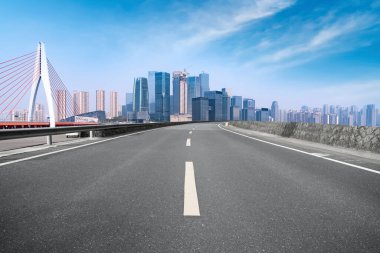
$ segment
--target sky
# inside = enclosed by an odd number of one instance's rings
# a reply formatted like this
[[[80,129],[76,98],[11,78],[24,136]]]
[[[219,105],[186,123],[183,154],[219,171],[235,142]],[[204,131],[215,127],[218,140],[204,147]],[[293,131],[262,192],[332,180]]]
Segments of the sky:
[[[380,1],[346,0],[335,1],[327,0],[246,0],[177,1],[163,0],[132,1],[107,0],[0,0],[0,62],[35,50],[39,41],[43,41],[46,46],[47,55],[69,90],[90,91],[91,103],[90,109],[94,109],[95,89],[105,89],[107,98],[111,89],[120,92],[119,99],[124,99],[125,92],[132,92],[134,78],[148,75],[148,71],[161,71],[170,72],[186,69],[191,75],[197,75],[203,71],[210,74],[210,90],[228,89],[231,94],[255,99],[257,107],[269,107],[273,100],[277,100],[281,109],[298,109],[303,105],[320,108],[325,103],[343,106],[373,104],[380,107]]]

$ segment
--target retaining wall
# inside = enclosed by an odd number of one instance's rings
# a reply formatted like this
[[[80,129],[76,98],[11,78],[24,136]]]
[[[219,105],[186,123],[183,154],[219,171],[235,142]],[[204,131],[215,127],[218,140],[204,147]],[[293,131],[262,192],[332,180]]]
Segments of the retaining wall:
[[[248,121],[231,121],[230,124],[237,127],[268,133],[285,137],[293,138],[315,142],[334,146],[338,146],[380,153],[380,127],[363,127],[365,126],[356,127],[336,125],[327,125],[303,123],[297,123],[293,122],[289,123],[267,122]]]

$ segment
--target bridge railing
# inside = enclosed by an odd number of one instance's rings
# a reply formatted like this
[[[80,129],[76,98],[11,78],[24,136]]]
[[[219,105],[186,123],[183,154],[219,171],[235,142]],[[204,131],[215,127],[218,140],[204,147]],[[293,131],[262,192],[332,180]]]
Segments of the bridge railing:
[[[71,133],[79,132],[80,133],[88,133],[90,138],[97,136],[104,136],[120,134],[137,131],[144,130],[168,126],[183,125],[181,124],[196,123],[194,122],[166,122],[164,123],[155,123],[133,124],[124,124],[102,125],[78,126],[67,127],[45,128],[14,129],[0,130],[0,140],[4,140],[24,138],[32,137],[47,136],[47,144],[52,145],[52,136],[55,135]]]

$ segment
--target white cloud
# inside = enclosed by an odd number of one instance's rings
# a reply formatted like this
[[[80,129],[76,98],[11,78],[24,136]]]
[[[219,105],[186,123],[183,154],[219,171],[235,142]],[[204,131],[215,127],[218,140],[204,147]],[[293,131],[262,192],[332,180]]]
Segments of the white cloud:
[[[216,1],[212,1],[212,5],[201,8],[195,11],[188,10],[189,16],[189,22],[181,25],[186,28],[184,30],[186,33],[185,39],[181,40],[177,43],[177,47],[192,46],[197,45],[211,41],[241,30],[247,23],[273,15],[294,4],[295,0],[257,0],[255,1],[232,1],[228,3]]]
[[[338,40],[344,36],[366,29],[375,25],[379,23],[375,18],[375,17],[369,14],[351,15],[352,16],[345,17],[329,25],[322,28],[315,34],[305,42],[300,42],[296,45],[292,45],[265,56],[261,57],[258,61],[260,63],[276,63],[282,61],[305,54],[305,53],[314,52],[323,49],[327,48],[335,44],[337,40]]]

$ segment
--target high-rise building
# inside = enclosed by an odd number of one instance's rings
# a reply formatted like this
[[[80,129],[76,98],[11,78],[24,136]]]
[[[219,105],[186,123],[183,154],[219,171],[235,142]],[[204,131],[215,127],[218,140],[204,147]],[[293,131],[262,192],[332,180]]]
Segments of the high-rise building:
[[[45,109],[43,105],[41,104],[36,104],[35,107],[34,116],[34,120],[37,122],[42,122],[46,121],[45,114]]]
[[[231,102],[230,97],[228,93],[224,87],[222,90],[223,97],[222,98],[222,119],[223,121],[227,121],[230,120],[230,110]]]
[[[231,104],[230,111],[230,120],[235,121],[240,120],[241,116],[240,118],[241,108],[238,106],[232,106]]]
[[[105,111],[105,91],[103,90],[96,90],[96,111]]]
[[[232,96],[231,101],[231,107],[233,107],[238,106],[241,110],[242,108],[242,96]]]
[[[141,77],[140,78],[136,78],[134,81],[134,92],[133,107],[133,111],[136,112],[148,112],[149,105],[148,86],[147,78]]]
[[[204,97],[205,92],[209,91],[210,90],[209,85],[209,74],[204,72],[199,75],[200,85],[200,96],[203,96]]]
[[[155,72],[155,116],[156,120],[161,121],[170,121],[170,74],[165,72]]]
[[[174,102],[173,95],[170,95],[170,113],[171,115],[174,114]]]
[[[65,90],[57,90],[57,97],[56,114],[56,118],[59,122],[59,120],[65,119],[68,117],[67,112],[67,91]]]
[[[269,109],[267,108],[263,108],[260,110],[256,111],[256,117],[257,121],[268,122],[269,120]]]
[[[74,91],[73,94],[73,107],[74,115],[75,115],[81,114],[89,112],[89,93],[84,91]]]
[[[273,101],[271,107],[271,111],[270,115],[273,119],[273,121],[278,122],[280,121],[279,108],[278,103],[277,101]]]
[[[200,87],[200,78],[196,76],[191,76],[187,78],[188,88],[188,90],[187,95],[188,93],[187,101],[188,105],[187,106],[187,112],[188,114],[192,114],[192,98],[200,97],[201,96]]]
[[[133,93],[126,93],[125,99],[127,100],[125,100],[126,110],[128,112],[133,112]]]
[[[223,101],[222,103],[223,97],[223,92],[221,91],[209,91],[205,92],[205,97],[208,98],[209,104],[209,120],[212,121],[222,121],[222,107]]]
[[[187,82],[187,73],[183,71],[177,71],[173,72],[173,113],[176,114],[187,114],[187,89],[188,91]]]
[[[366,113],[365,118],[366,126],[371,126],[369,127],[376,126],[376,112],[375,105],[373,104],[369,104],[365,106]]]
[[[203,97],[195,97],[197,98],[192,98],[192,109],[193,107],[192,114],[192,121],[208,121],[209,119],[209,102],[207,98]]]
[[[155,113],[155,75],[156,71],[149,71],[148,74],[148,81],[149,99],[149,113],[151,114]]]
[[[252,121],[255,120],[255,100],[248,98],[247,98],[243,100],[243,105],[242,114],[241,116],[242,120]]]
[[[328,104],[324,104],[323,107],[322,114],[325,115],[329,114],[330,113],[329,106]]]
[[[110,109],[109,116],[110,118],[114,118],[119,116],[118,113],[118,93],[115,91],[111,91],[110,94]]]

